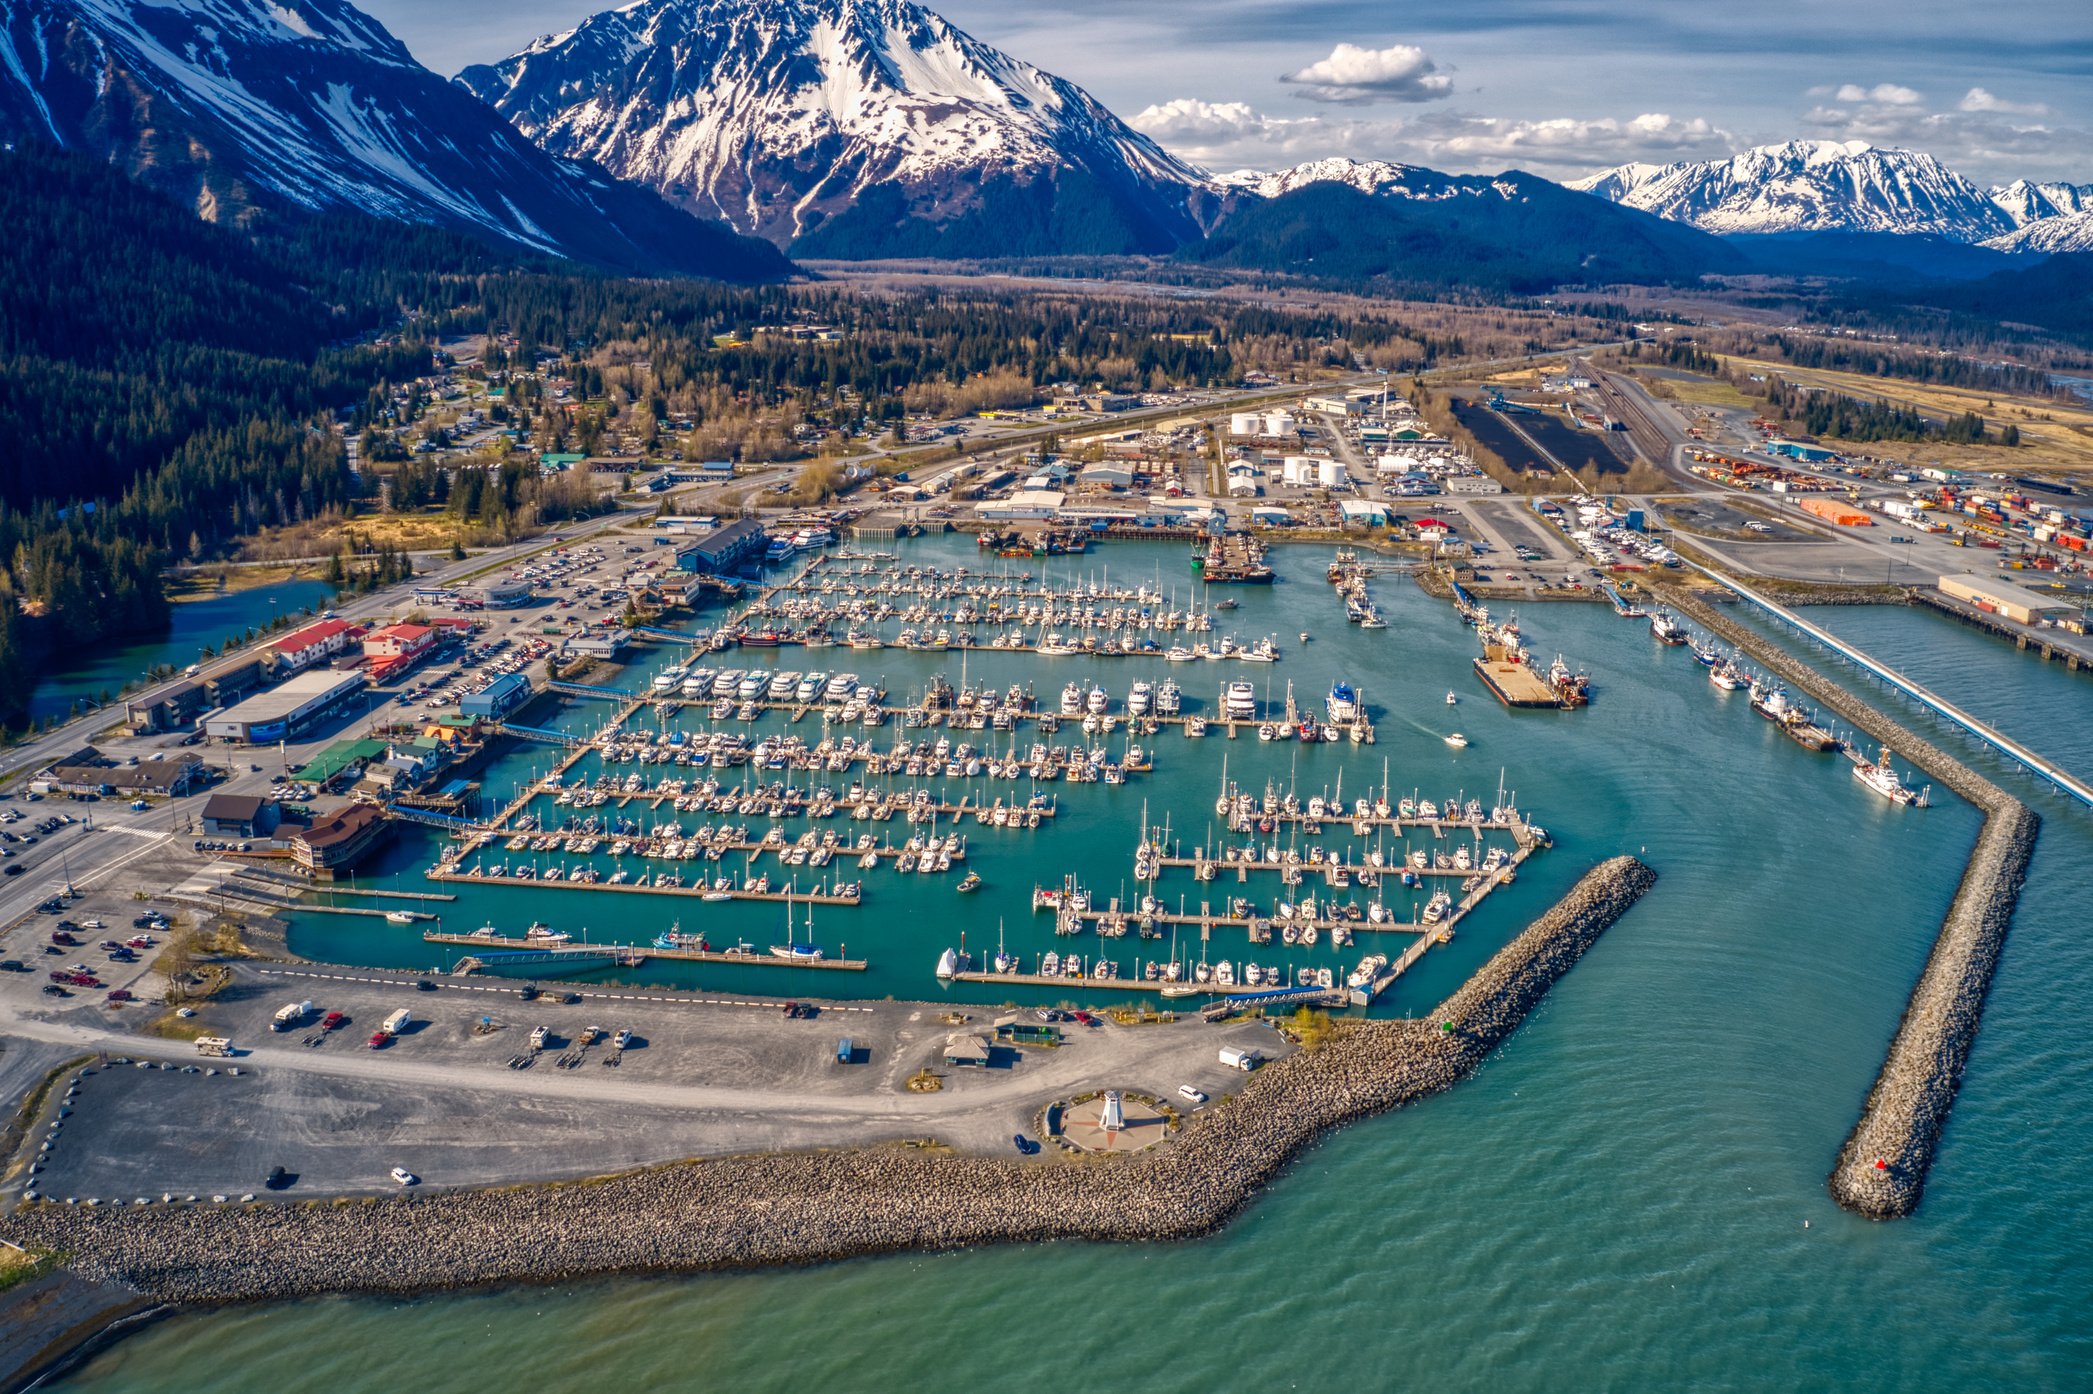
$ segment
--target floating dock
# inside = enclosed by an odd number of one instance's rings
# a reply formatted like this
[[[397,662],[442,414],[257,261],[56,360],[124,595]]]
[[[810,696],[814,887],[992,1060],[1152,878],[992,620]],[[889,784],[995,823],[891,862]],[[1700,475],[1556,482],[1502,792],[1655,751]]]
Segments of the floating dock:
[[[862,894],[838,895],[833,893],[792,890],[754,890],[731,888],[723,891],[709,884],[682,886],[559,880],[542,880],[534,877],[496,876],[438,867],[425,873],[432,880],[486,885],[670,895],[696,899],[708,896],[737,900],[841,906],[855,906],[862,903]]]
[[[455,945],[491,951],[541,952],[549,956],[546,961],[555,961],[562,955],[590,958],[612,957],[619,963],[632,967],[649,959],[778,967],[865,971],[869,961],[840,958],[793,958],[747,950],[717,950],[682,947],[669,948],[575,943],[556,946],[521,938],[424,931],[423,942]]]

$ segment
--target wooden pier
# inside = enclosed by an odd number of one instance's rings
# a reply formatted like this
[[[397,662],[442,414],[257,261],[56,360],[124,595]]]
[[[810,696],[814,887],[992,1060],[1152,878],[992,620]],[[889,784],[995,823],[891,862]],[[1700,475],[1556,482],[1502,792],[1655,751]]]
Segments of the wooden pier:
[[[869,961],[840,958],[802,959],[757,952],[752,949],[728,950],[587,943],[568,941],[559,945],[521,938],[424,931],[423,942],[462,946],[486,950],[519,950],[617,956],[622,963],[654,959],[754,966],[866,971]]]

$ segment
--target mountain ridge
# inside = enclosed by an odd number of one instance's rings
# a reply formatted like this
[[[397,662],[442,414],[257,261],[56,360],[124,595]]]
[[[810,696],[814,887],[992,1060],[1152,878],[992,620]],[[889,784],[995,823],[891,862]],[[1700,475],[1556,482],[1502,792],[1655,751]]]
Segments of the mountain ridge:
[[[582,163],[550,157],[464,91],[423,68],[377,20],[341,0],[0,0],[0,135],[11,141],[38,140],[112,161],[210,220],[242,225],[278,206],[314,211],[351,210],[395,221],[452,227],[523,249],[641,273],[686,272],[732,280],[777,279],[792,269],[773,249],[746,242]]]
[[[1208,177],[1131,128],[1081,88],[980,42],[912,0],[811,0],[752,7],[739,0],[639,0],[595,15],[496,63],[469,67],[456,78],[549,151],[583,157],[748,233],[816,255],[850,256],[861,242],[895,256],[954,240],[953,224],[976,223],[956,239],[974,242],[1007,233],[1021,245],[1057,219],[1055,198],[1067,176],[1088,221],[1092,252],[1165,251],[1201,230],[1200,208],[1216,198]],[[870,210],[856,206],[870,189],[890,191]]]

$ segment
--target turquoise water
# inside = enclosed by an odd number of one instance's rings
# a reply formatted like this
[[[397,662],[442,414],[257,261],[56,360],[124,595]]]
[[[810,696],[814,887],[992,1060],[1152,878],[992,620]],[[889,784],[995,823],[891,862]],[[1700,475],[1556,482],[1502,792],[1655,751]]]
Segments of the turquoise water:
[[[2083,1009],[2093,820],[2033,790],[2047,821],[1977,1047],[1920,1214],[1897,1225],[1856,1221],[1829,1204],[1822,1181],[1866,1091],[1955,884],[1978,819],[1951,796],[1927,812],[1895,811],[1713,690],[1691,659],[1598,607],[1533,607],[1524,627],[1544,654],[1559,647],[1595,677],[1595,705],[1579,715],[1510,714],[1483,700],[1465,670],[1469,639],[1444,610],[1391,580],[1375,590],[1394,627],[1378,636],[1344,632],[1314,556],[1290,553],[1266,623],[1242,631],[1292,633],[1313,621],[1322,637],[1276,667],[1316,690],[1341,665],[1383,706],[1380,745],[1337,757],[1407,783],[1494,785],[1499,765],[1559,844],[1395,990],[1397,1012],[1427,1005],[1601,855],[1640,850],[1664,876],[1476,1078],[1442,1099],[1350,1129],[1306,1157],[1225,1234],[1181,1247],[1062,1245],[862,1261],[803,1271],[516,1290],[406,1302],[332,1300],[177,1319],[101,1355],[64,1387],[95,1391],[455,1388],[1001,1389],[1023,1379],[1130,1379],[1165,1389],[1289,1388],[1343,1382],[1366,1388],[2084,1389],[2093,1379],[2085,1306],[2092,1293],[2093,1030]],[[2093,704],[2085,681],[1918,612],[1829,611],[1825,621],[2079,770],[2093,768]],[[1174,777],[1201,826],[1224,743],[1164,738],[1162,752],[1198,768],[1085,796],[1053,839],[1022,833],[968,916],[1025,918],[988,898],[1027,890],[1029,847],[1050,877],[1105,847],[1124,866],[1128,829],[1104,827],[1102,792],[1130,819]],[[895,991],[928,991],[931,932],[895,926],[903,896],[872,879],[864,909],[832,915],[853,949],[894,963]],[[1455,717],[1476,745],[1456,754],[1440,744],[1448,686],[1464,695]],[[1258,747],[1228,744],[1231,772]]]
[[[32,719],[69,715],[77,703],[99,701],[156,666],[171,665],[178,669],[198,660],[202,646],[221,647],[226,639],[268,624],[273,617],[327,604],[335,589],[322,580],[294,580],[173,604],[169,628],[163,634],[115,647],[104,646],[70,656],[72,661],[54,667],[39,680],[28,705]]]

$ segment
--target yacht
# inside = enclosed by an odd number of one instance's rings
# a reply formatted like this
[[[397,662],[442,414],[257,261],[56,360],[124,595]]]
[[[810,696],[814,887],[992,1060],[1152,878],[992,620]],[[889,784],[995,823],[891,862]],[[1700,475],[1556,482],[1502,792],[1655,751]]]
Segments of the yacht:
[[[1152,685],[1145,681],[1136,681],[1130,690],[1126,705],[1128,714],[1136,717],[1148,715],[1154,706],[1154,691]]]
[[[1159,715],[1172,716],[1178,715],[1182,707],[1182,691],[1174,681],[1165,679],[1156,691],[1155,698],[1155,710]]]
[[[1083,702],[1083,691],[1079,684],[1071,682],[1065,686],[1060,699],[1060,712],[1064,715],[1077,715],[1081,713]]]
[[[1255,719],[1257,702],[1255,686],[1246,680],[1228,683],[1224,691],[1223,714],[1225,719],[1243,721]]]
[[[1089,691],[1085,700],[1085,706],[1090,713],[1101,715],[1108,711],[1110,704],[1110,698],[1101,685],[1093,685]]]
[[[803,704],[813,702],[819,698],[828,680],[828,673],[816,671],[809,673],[796,684],[793,693],[793,700]]]
[[[1449,690],[1446,695],[1445,700],[1446,705],[1450,706],[1454,706],[1458,704],[1458,698],[1455,692]]]
[[[1327,698],[1327,707],[1330,721],[1341,724],[1356,720],[1360,713],[1360,704],[1356,691],[1351,684],[1340,679],[1333,683]]]

